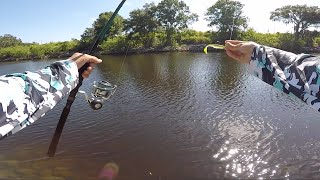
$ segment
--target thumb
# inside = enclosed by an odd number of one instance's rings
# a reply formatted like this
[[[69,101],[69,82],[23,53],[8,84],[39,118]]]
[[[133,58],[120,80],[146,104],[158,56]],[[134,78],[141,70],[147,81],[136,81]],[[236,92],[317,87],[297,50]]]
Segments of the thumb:
[[[90,55],[86,61],[86,63],[89,63],[98,64],[102,62],[102,60],[97,58],[98,57],[91,56]]]
[[[78,67],[79,68],[80,68],[87,63],[92,64],[97,64],[102,62],[102,60],[97,58],[97,57],[92,56],[87,54],[81,54],[81,55],[74,58],[73,59],[77,65]]]
[[[83,63],[85,64],[86,63],[90,63],[97,64],[102,62],[102,60],[97,58],[97,57],[86,54],[81,58]]]

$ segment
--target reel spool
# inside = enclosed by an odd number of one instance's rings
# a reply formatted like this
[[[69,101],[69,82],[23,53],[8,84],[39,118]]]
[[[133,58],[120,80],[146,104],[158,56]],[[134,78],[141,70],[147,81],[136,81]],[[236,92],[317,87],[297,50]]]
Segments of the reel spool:
[[[108,100],[111,96],[115,93],[117,86],[110,83],[106,81],[103,80],[98,82],[94,81],[94,82],[91,93],[91,97],[89,97],[85,91],[80,91],[78,92],[84,95],[86,100],[90,105],[90,107],[94,110],[98,110],[102,108],[104,101]]]

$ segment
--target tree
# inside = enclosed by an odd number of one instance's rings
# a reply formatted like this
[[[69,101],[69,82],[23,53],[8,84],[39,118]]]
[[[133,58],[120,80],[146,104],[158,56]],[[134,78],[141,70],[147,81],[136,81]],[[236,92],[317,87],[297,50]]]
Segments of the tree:
[[[105,24],[110,18],[112,16],[113,12],[103,12],[105,13],[101,13],[97,19],[94,22],[92,26],[92,27],[86,29],[82,35],[81,34],[80,47],[79,49],[82,50],[90,45],[99,35]],[[109,31],[106,36],[106,40],[108,38],[112,38],[122,33],[123,32],[124,24],[124,19],[122,16],[118,15],[117,15],[113,21],[112,25]]]
[[[237,1],[229,0],[218,0],[213,6],[209,7],[205,15],[206,15],[206,20],[209,21],[209,26],[212,27],[216,27],[218,31],[218,36],[217,40],[222,41],[229,39],[231,37],[232,39],[236,39],[240,31],[247,28],[247,19],[248,18],[243,15],[243,10],[242,10],[244,6],[243,4]]]
[[[115,37],[115,36],[120,34],[123,32],[124,24],[124,19],[122,16],[118,15],[117,15],[114,20],[113,19],[112,25],[109,31],[108,36],[109,37]],[[98,18],[93,24],[94,33],[96,36],[99,35],[99,34],[105,25],[106,23],[111,17],[113,13],[114,12],[104,12],[106,13],[101,13]]]
[[[151,33],[155,31],[159,28],[159,23],[155,17],[155,15],[156,7],[154,3],[149,3],[151,4],[145,4],[142,9],[138,9],[131,11],[129,15],[130,17],[126,20],[125,21],[125,25],[124,30],[128,32],[129,32],[129,36],[132,37],[134,34],[137,35],[138,39],[143,42],[145,46],[151,46],[154,33]]]
[[[175,36],[176,32],[185,28],[188,28],[189,25],[194,22],[198,20],[198,15],[194,13],[191,13],[189,7],[181,0],[162,0],[157,6],[155,13],[155,15],[158,21],[165,30],[166,32],[166,45],[174,45],[175,43]]]
[[[210,36],[213,34],[210,32],[203,32],[190,29],[184,29],[184,30],[178,33],[178,43],[181,44],[207,44],[211,42]]]
[[[21,39],[19,39],[16,37],[12,35],[8,34],[4,34],[3,36],[0,36],[0,46],[1,48],[14,46],[19,45],[23,44],[22,43]]]
[[[287,5],[277,9],[271,13],[270,19],[274,21],[281,21],[285,23],[286,24],[293,24],[294,26],[294,31],[295,37],[296,39],[300,38],[307,29],[312,26],[316,25],[320,25],[320,10],[317,6],[297,5],[293,6],[291,5]]]
[[[87,44],[88,42],[88,44],[93,41],[94,37],[95,37],[94,30],[92,27],[90,28],[86,28],[84,32],[81,36],[81,38],[80,42],[83,43]]]

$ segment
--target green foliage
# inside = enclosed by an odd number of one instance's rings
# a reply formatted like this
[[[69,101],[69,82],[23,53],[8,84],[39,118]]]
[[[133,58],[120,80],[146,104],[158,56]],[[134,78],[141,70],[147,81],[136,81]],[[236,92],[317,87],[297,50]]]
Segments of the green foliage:
[[[301,39],[296,39],[294,34],[288,33],[283,33],[285,34],[281,34],[279,38],[280,41],[279,48],[284,50],[292,52],[301,53],[303,49],[303,48],[306,44],[305,40]]]
[[[248,18],[243,15],[243,4],[235,0],[218,0],[206,11],[206,18],[209,22],[209,26],[216,27],[218,31],[202,32],[188,29],[189,25],[198,20],[198,15],[192,13],[183,0],[161,0],[159,4],[152,3],[144,5],[142,8],[133,10],[129,14],[129,18],[125,19],[118,15],[115,19],[107,36],[102,43],[98,46],[98,50],[104,53],[123,53],[131,49],[137,49],[162,48],[165,46],[178,46],[182,44],[223,44],[224,41],[229,38],[247,41],[253,41],[261,44],[295,52],[300,52],[307,47],[320,47],[320,33],[317,31],[308,31],[307,28],[313,25],[320,24],[320,11],[318,7],[312,6],[286,6],[275,10],[271,15],[271,19],[277,21],[281,21],[288,24],[295,24],[295,34],[285,33],[260,33],[251,28],[246,31]],[[100,33],[105,24],[112,15],[112,12],[105,12],[100,14],[93,24],[84,31],[80,41],[75,39],[63,42],[53,42],[45,44],[31,43],[23,43],[20,39],[8,34],[0,37],[0,59],[38,59],[67,56],[76,51],[80,51],[87,50]],[[165,49],[176,49],[170,47]]]
[[[288,33],[278,33],[274,34],[268,33],[258,33],[251,28],[246,31],[247,32],[242,32],[241,36],[241,40],[247,41],[251,41],[264,45],[279,48],[287,51],[299,53],[303,51],[303,46],[304,48],[307,44],[307,39],[301,39],[303,38],[296,39],[294,34]]]
[[[313,39],[313,47],[320,47],[320,36],[316,37]]]
[[[106,23],[111,17],[113,13],[114,12],[104,12],[106,13],[101,13],[98,18],[93,24],[93,27],[92,27],[94,31],[95,38],[100,34]],[[124,26],[123,21],[124,23],[124,19],[122,16],[118,15],[117,15],[114,20],[113,19],[112,25],[108,33],[108,37],[112,38],[122,33]]]
[[[9,47],[20,45],[22,44],[22,43],[21,39],[17,39],[19,38],[13,36],[9,34],[5,34],[2,36],[0,36],[0,48]]]
[[[188,6],[181,0],[163,0],[157,5],[155,15],[156,16],[158,20],[165,29],[177,29],[182,30],[180,29],[188,28],[188,25],[198,20],[198,15],[190,12],[189,6]]]
[[[156,7],[154,3],[150,3],[152,4],[145,4],[142,9],[137,9],[130,12],[129,17],[129,18],[125,20],[125,25],[124,30],[131,33],[138,33],[142,35],[145,35],[149,33],[158,29],[159,25],[159,24],[156,19],[155,16]]]
[[[131,34],[128,36],[134,36],[134,39],[143,43],[145,47],[149,47],[154,45],[154,41],[155,35],[154,31],[155,31],[159,28],[159,24],[154,15],[155,13],[156,7],[154,3],[150,3],[152,4],[145,4],[142,9],[137,9],[130,12],[130,16],[129,19],[125,20],[125,31],[129,32]]]
[[[183,29],[187,28],[193,22],[198,20],[198,15],[191,13],[189,7],[181,0],[162,0],[157,6],[153,3],[149,4],[145,4],[142,9],[137,9],[130,12],[130,17],[125,22],[125,30],[130,33],[130,35],[134,40],[139,41],[143,43],[145,48],[146,47],[164,45],[174,46],[177,45],[177,33]],[[163,40],[159,36],[165,29],[165,43],[159,42]]]
[[[134,34],[125,35],[117,36],[113,38],[109,38],[109,39],[105,41],[99,46],[103,53],[121,53],[125,52],[129,49],[142,48],[149,48],[163,46],[165,41],[166,35],[164,31],[155,31],[157,32],[152,32],[147,34],[149,37],[150,43],[149,41],[150,46],[146,47],[143,40],[142,42],[138,33]]]
[[[78,51],[82,51],[87,50],[91,43],[92,44],[94,41],[94,37],[95,37],[93,28],[87,28],[81,36],[80,42],[77,48]]]
[[[78,45],[78,41],[76,40],[72,40],[70,41],[49,43],[45,44],[31,44],[21,45],[3,48],[0,48],[0,59],[5,59],[9,58],[18,59],[42,59],[48,57],[58,57],[64,54],[69,54],[74,52],[74,50]]]
[[[198,15],[190,12],[189,6],[188,6],[181,0],[162,0],[157,6],[156,8],[155,15],[157,19],[160,24],[166,31],[166,45],[175,45],[176,43],[176,32],[183,29],[188,28],[189,25],[194,22],[198,20]]]
[[[16,46],[3,48],[0,49],[0,59],[12,58],[17,59],[23,57],[29,57],[30,55],[29,47],[25,46],[18,45],[20,46]]]
[[[89,47],[93,42],[99,35],[104,27],[105,23],[109,20],[113,13],[114,12],[103,12],[105,13],[101,13],[97,19],[96,19],[92,25],[92,27],[87,28],[81,36],[80,44],[79,45],[78,50],[82,51],[83,50]],[[124,19],[122,16],[118,15],[117,15],[114,20],[106,38],[105,39],[109,38],[113,38],[116,36],[121,34],[123,30],[124,26]]]
[[[153,33],[152,44],[153,47],[162,46],[164,46],[166,43],[166,36],[167,36],[165,31],[164,30],[160,30],[158,31]]]
[[[206,20],[210,22],[209,23],[208,25],[212,27],[216,27],[218,31],[218,35],[216,40],[217,41],[223,42],[231,37],[233,39],[238,39],[239,32],[244,29],[247,28],[247,19],[243,14],[243,10],[244,5],[238,1],[228,0],[218,0],[215,4],[208,8],[207,12],[206,13]]]
[[[105,41],[99,46],[102,50],[102,51],[107,52],[114,52],[125,51],[128,46],[126,37],[124,36],[118,36],[110,38],[109,38]]]
[[[179,33],[180,38],[179,39],[179,43],[182,44],[207,44],[211,42],[211,38],[210,40],[211,33],[207,32],[199,32],[194,30],[186,29]]]
[[[310,31],[306,30],[303,34],[301,38],[306,42],[306,45],[304,46],[313,47],[314,43],[314,39],[319,36],[320,36],[320,32],[316,31]]]
[[[295,38],[300,38],[303,33],[310,27],[314,25],[320,25],[320,8],[316,6],[298,5],[287,5],[277,9],[271,13],[270,19],[274,21],[281,21],[285,23],[286,24],[294,24],[294,30]]]
[[[241,35],[241,39],[245,41],[251,41],[268,46],[277,47],[281,46],[280,45],[280,38],[279,40],[280,35],[279,33],[275,34],[267,33],[260,33],[255,31],[255,30],[251,28],[246,31],[247,32],[242,32]]]
[[[45,58],[46,54],[45,51],[46,53],[46,51],[42,45],[31,45],[30,47],[29,45],[29,50],[32,55],[31,56],[32,59],[41,59]]]

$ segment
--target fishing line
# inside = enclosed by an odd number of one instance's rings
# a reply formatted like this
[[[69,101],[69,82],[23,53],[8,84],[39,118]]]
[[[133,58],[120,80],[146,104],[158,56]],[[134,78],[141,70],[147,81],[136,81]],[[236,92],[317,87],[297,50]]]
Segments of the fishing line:
[[[129,46],[131,45],[128,45],[126,49],[125,57],[124,58],[121,65],[118,76],[116,80],[116,82],[120,82],[120,75],[122,71],[124,64],[127,59],[128,52],[129,50]],[[130,41],[129,39],[128,41]]]
[[[134,35],[129,33],[125,36],[127,36],[127,46],[126,47],[124,59],[122,61],[119,72],[118,77],[116,77],[116,83],[117,81],[119,85],[120,83],[120,75],[123,69],[124,65],[125,61],[126,62],[129,51],[129,49],[131,49],[130,45],[131,47],[131,45],[132,44],[128,43],[129,42],[132,40],[133,36]],[[141,19],[141,16],[135,25],[137,26]]]
[[[231,31],[229,40],[233,39],[232,38],[233,33],[234,29],[235,21],[235,16],[233,13],[233,19]]]

